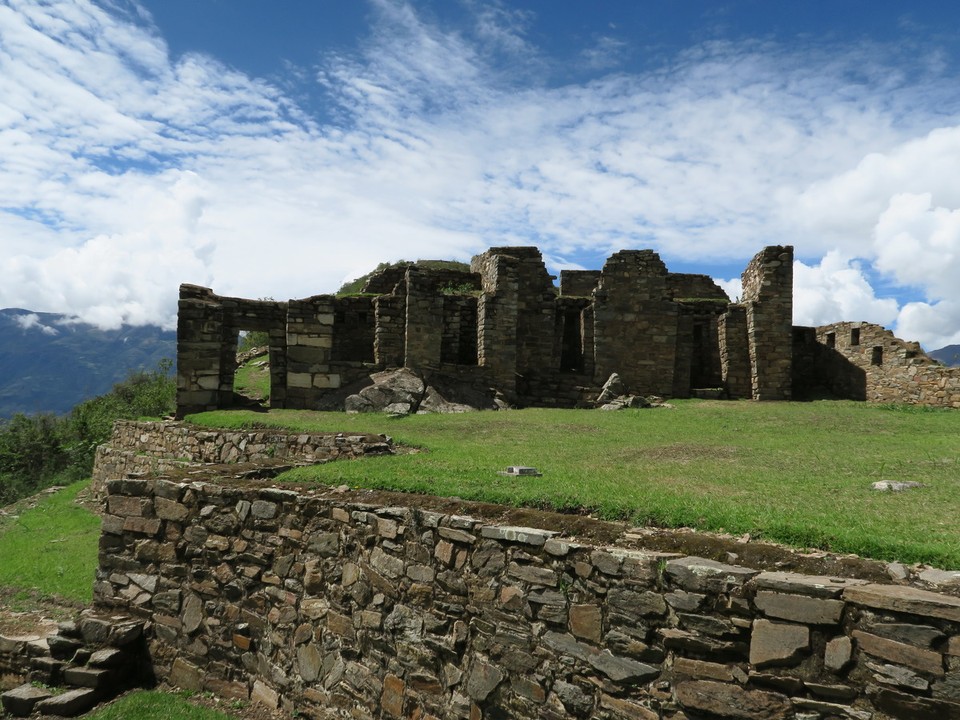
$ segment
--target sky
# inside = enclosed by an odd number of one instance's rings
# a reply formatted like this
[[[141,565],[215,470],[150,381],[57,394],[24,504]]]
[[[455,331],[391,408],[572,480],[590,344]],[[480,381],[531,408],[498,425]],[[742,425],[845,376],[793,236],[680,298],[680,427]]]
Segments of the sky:
[[[61,313],[105,327],[152,323],[174,328],[179,283],[202,284],[223,295],[285,299],[328,293],[386,260],[466,259],[492,245],[537,245],[553,274],[564,268],[600,268],[608,255],[623,248],[653,248],[672,271],[710,273],[737,299],[740,272],[765,245],[794,245],[795,324],[858,320],[879,323],[931,350],[960,340],[960,3],[873,0],[511,0],[0,0],[0,306]]]

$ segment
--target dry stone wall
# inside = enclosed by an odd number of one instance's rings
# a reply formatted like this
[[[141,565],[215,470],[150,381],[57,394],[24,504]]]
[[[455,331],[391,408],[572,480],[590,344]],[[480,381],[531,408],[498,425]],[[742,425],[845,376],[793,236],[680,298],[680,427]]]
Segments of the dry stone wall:
[[[701,558],[581,544],[536,528],[500,526],[468,516],[366,503],[349,495],[314,490],[144,478],[108,480],[95,598],[98,605],[151,619],[150,651],[158,678],[183,688],[263,703],[308,718],[539,718],[808,720],[910,718],[960,718],[960,599],[909,587],[752,569]]]
[[[235,430],[206,429],[178,422],[144,422],[120,420],[115,422],[111,442],[98,447],[93,472],[92,489],[100,495],[107,479],[148,474],[156,475],[190,466],[217,464],[269,463],[308,464],[392,453],[392,439],[383,435],[328,433],[295,433],[279,430]]]
[[[811,352],[814,379],[806,381],[827,387],[835,395],[874,402],[894,402],[943,407],[960,408],[960,368],[947,368],[927,356],[917,343],[903,341],[881,326],[868,323],[845,322],[806,330],[798,338],[803,340],[802,347],[794,352]],[[811,334],[815,335],[816,347],[811,350]]]

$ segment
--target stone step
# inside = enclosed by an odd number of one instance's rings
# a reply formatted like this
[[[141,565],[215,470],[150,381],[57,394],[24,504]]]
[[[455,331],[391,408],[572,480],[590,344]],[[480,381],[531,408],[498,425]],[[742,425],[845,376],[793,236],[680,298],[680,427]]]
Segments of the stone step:
[[[44,715],[53,715],[65,717],[72,717],[87,712],[98,704],[102,698],[101,693],[92,688],[81,688],[68,691],[59,695],[54,695],[39,702],[35,705],[35,710]]]
[[[32,714],[37,703],[53,696],[51,691],[28,683],[3,693],[0,697],[0,702],[4,711],[16,717],[25,717]]]

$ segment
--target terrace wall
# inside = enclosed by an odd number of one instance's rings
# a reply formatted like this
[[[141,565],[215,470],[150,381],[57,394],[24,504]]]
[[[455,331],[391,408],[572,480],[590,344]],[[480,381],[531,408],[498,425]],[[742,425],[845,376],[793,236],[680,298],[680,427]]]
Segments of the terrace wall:
[[[151,620],[150,654],[158,677],[182,688],[259,702],[307,717],[396,718],[571,718],[691,720],[695,718],[804,719],[960,718],[960,599],[911,587],[752,569],[695,557],[570,542],[551,531],[499,525],[472,517],[405,506],[371,504],[358,495],[248,483],[141,478],[108,480],[95,597],[100,608],[127,611]]]

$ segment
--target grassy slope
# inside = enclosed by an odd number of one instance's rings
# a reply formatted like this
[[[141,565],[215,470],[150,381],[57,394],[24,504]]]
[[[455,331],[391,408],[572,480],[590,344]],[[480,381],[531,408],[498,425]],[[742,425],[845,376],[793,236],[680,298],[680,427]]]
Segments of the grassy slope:
[[[256,365],[269,357],[265,354],[250,359],[236,370],[234,386],[236,392],[251,398],[259,400],[268,400],[270,393],[270,382],[269,365],[260,366]]]
[[[0,586],[37,591],[42,595],[53,595],[85,602],[91,601],[100,525],[99,517],[73,502],[77,495],[89,483],[80,481],[57,493],[44,498],[35,508],[26,510],[15,517],[0,518]]]
[[[191,419],[209,425],[275,424],[302,430],[386,432],[404,444],[422,447],[429,452],[304,468],[284,475],[283,479],[401,490],[497,502],[556,508],[588,508],[608,517],[628,517],[637,522],[744,533],[797,545],[907,562],[922,561],[947,567],[960,567],[960,539],[955,520],[960,503],[960,412],[899,409],[850,402],[772,403],[679,401],[675,409],[604,412],[535,409],[450,416],[416,416],[393,421],[382,416],[276,411],[268,413],[207,413]],[[878,493],[869,487],[876,480],[917,480],[924,488],[903,493]],[[545,475],[541,478],[507,478],[495,472],[511,464],[536,465]]]
[[[90,720],[228,720],[231,716],[220,712],[191,704],[188,699],[174,694],[152,691],[138,691],[124,696],[118,700],[86,716]]]

